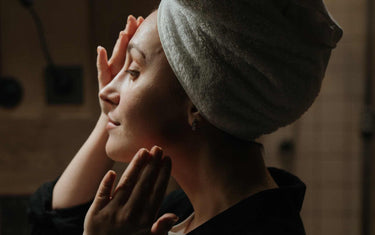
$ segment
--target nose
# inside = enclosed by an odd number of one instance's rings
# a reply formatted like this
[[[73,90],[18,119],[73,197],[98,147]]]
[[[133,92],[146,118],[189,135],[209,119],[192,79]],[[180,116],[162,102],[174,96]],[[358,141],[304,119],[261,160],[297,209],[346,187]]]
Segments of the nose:
[[[99,98],[105,103],[103,104],[118,105],[120,101],[120,95],[117,89],[116,88],[114,81],[116,79],[114,79],[103,88],[99,91]]]

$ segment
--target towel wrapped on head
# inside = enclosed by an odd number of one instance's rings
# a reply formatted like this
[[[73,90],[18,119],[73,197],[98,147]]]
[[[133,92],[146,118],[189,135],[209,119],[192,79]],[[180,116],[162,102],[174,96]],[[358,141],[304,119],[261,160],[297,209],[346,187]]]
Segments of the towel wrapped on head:
[[[332,18],[321,0],[177,0],[162,0],[158,9],[158,30],[161,43],[167,58],[176,76],[189,97],[205,119],[218,128],[236,137],[247,140],[253,140],[263,134],[271,133],[280,127],[288,125],[300,117],[312,104],[319,92],[331,52],[342,36],[342,30]]]

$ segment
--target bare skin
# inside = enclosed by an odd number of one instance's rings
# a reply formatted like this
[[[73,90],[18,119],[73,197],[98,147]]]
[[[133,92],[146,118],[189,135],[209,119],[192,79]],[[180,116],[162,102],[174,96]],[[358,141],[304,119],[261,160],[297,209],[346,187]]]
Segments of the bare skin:
[[[87,140],[74,157],[57,182],[53,190],[52,209],[66,208],[87,202],[94,197],[101,180],[108,170],[112,168],[114,161],[108,157],[105,148],[108,138],[108,133],[105,128],[108,122],[108,118],[103,109],[103,102],[99,99],[102,108],[102,112],[94,129]],[[99,90],[109,83],[114,76],[118,74],[123,65],[128,42],[135,32],[138,27],[143,21],[142,16],[137,19],[129,15],[128,22],[128,27],[121,32],[113,51],[111,59],[105,63],[97,64],[98,72],[98,78]]]
[[[162,158],[163,153],[160,148],[154,147],[150,152],[145,149],[139,150],[122,176],[114,193],[112,194],[113,185],[116,175],[114,171],[109,171],[103,179],[96,196],[89,210],[86,215],[84,226],[84,234],[104,234],[113,234],[161,235],[166,235],[172,226],[178,219],[178,217],[169,213],[162,216],[154,224],[155,218],[166,189],[170,175],[171,167],[171,161],[169,157]]]
[[[118,73],[100,92],[104,114],[110,117],[115,124],[111,124],[108,129],[109,137],[105,147],[109,157],[117,161],[131,162],[122,177],[127,180],[129,172],[136,172],[141,175],[151,167],[152,163],[144,163],[144,167],[138,168],[134,167],[139,159],[135,153],[142,147],[149,149],[155,145],[161,146],[164,154],[170,157],[172,166],[171,173],[186,193],[193,206],[195,214],[193,219],[185,232],[189,232],[240,201],[260,191],[278,187],[266,168],[263,159],[261,147],[257,144],[237,139],[221,131],[203,119],[199,112],[186,96],[180,96],[177,90],[181,88],[170,67],[161,46],[157,31],[156,12],[152,12],[139,27],[129,43],[141,49],[145,55],[147,59],[143,59],[142,53],[134,49],[128,51],[124,65]],[[113,187],[113,173],[108,173],[103,180],[95,197],[95,201],[85,220],[85,228],[86,234],[105,234],[112,229],[107,220],[94,218],[106,218],[99,215],[103,212],[117,215],[119,210],[123,211],[125,219],[120,219],[118,229],[131,228],[128,233],[120,231],[124,234],[136,234],[141,230],[140,234],[165,234],[170,227],[166,225],[152,231],[162,221],[170,225],[175,218],[172,214],[160,219],[153,226],[150,219],[145,224],[141,220],[130,222],[134,218],[125,215],[131,211],[112,206],[112,200],[125,201],[123,208],[131,208],[135,211],[141,211],[145,214],[136,217],[141,218],[146,217],[151,218],[156,215],[154,210],[148,211],[137,209],[137,205],[126,197],[144,198],[148,196],[147,192],[142,194],[142,188],[151,186],[141,180],[130,186],[125,180],[121,180],[113,194],[110,192]],[[164,194],[168,176],[164,173],[164,181],[152,184],[153,191],[160,195]],[[106,53],[103,47],[98,49],[98,67],[106,62]],[[150,204],[152,208],[160,207],[160,200],[154,199]],[[196,131],[191,131],[191,126],[194,119],[198,120],[198,127]],[[92,227],[103,227],[102,233],[93,233]],[[125,198],[116,192],[120,189],[129,192]],[[164,171],[160,170],[148,179],[160,177]],[[156,154],[152,153],[150,159],[154,158]],[[154,147],[150,152],[156,151]]]

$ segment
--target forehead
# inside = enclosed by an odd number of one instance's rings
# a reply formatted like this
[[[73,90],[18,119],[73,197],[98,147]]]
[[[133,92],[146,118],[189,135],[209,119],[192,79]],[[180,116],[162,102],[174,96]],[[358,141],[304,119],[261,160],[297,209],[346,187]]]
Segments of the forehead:
[[[140,26],[132,38],[130,42],[134,44],[140,48],[146,53],[146,57],[151,57],[156,54],[159,54],[162,50],[162,48],[157,29],[157,12],[154,12],[150,14]]]

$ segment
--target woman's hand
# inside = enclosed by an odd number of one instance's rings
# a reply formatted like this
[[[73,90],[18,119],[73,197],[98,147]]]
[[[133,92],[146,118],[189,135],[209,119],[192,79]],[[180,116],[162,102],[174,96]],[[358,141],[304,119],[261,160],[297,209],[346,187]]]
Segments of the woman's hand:
[[[108,61],[106,49],[98,45],[97,52],[97,69],[98,75],[99,91],[111,81],[119,72],[123,66],[125,62],[126,54],[126,50],[129,42],[135,33],[140,24],[145,20],[141,17],[136,18],[131,15],[128,18],[126,26],[124,30],[119,33],[119,37],[116,42],[110,60]],[[105,108],[104,103],[99,97],[99,102],[101,107],[102,113],[108,114]]]
[[[163,154],[161,148],[154,146],[150,152],[145,149],[140,149],[124,172],[112,196],[111,194],[116,175],[115,171],[109,171],[104,177],[100,185],[94,200],[86,215],[84,225],[84,235],[118,234],[125,235],[166,235],[173,225],[179,219],[176,215],[168,213],[163,215],[154,223],[158,211],[164,196],[170,175],[171,169],[171,162],[170,158],[166,156],[162,158]]]

